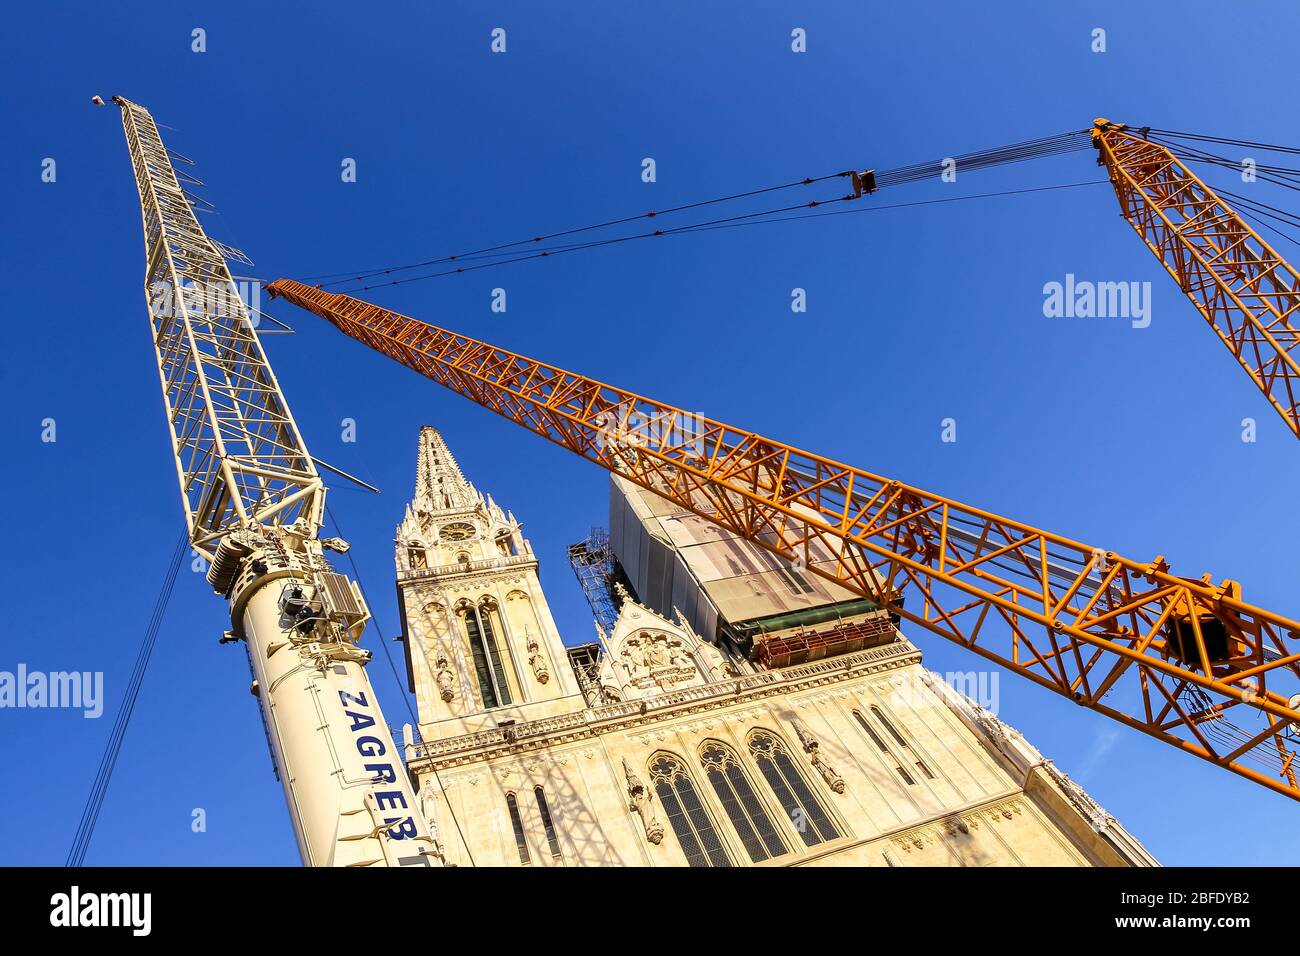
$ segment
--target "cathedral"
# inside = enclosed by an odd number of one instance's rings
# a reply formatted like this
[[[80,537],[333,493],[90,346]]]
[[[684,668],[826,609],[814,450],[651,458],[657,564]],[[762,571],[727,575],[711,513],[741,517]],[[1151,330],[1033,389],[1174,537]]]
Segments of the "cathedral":
[[[533,549],[514,516],[468,480],[438,430],[425,426],[419,438],[415,493],[396,532],[396,570],[408,681],[418,703],[418,727],[405,730],[406,760],[436,839],[437,858],[445,866],[1047,866],[1155,866],[1156,862],[1137,840],[1018,732],[922,665],[922,655],[885,611],[619,478],[611,482],[610,570],[594,636],[561,635],[550,612]]]

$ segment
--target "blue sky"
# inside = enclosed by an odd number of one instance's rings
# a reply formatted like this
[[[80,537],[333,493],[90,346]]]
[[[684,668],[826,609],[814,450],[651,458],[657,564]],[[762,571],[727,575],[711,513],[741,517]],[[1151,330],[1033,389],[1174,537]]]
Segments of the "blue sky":
[[[193,159],[220,214],[204,221],[213,237],[245,249],[268,281],[409,261],[844,168],[897,166],[1088,126],[1095,117],[1272,142],[1296,143],[1297,105],[1270,92],[1293,86],[1296,7],[1283,3],[1134,3],[882,4],[668,3],[617,10],[596,3],[361,6],[324,0],[307,10],[263,4],[21,5],[7,11],[0,88],[5,110],[3,262],[8,320],[0,367],[5,456],[1,568],[7,617],[0,669],[103,670],[109,709],[100,721],[62,710],[0,710],[0,863],[62,863],[182,519],[140,289],[144,267],[136,195],[116,110],[91,108],[89,96],[120,93],[151,108],[172,147]],[[656,240],[375,291],[374,302],[1134,557],[1168,556],[1176,573],[1242,580],[1246,599],[1297,616],[1288,494],[1300,448],[1120,216],[1108,186],[1090,187]],[[383,635],[396,634],[391,532],[411,491],[418,425],[439,426],[472,479],[525,521],[561,631],[571,643],[590,639],[590,614],[564,559],[564,546],[607,518],[604,473],[345,339],[319,320],[277,302],[270,311],[299,330],[266,346],[312,451],[381,487],[378,497],[335,482],[330,504],[351,541]],[[87,861],[92,864],[290,864],[297,858],[279,785],[273,779],[241,649],[218,646],[225,608],[187,568],[176,589]],[[1000,711],[1169,864],[1292,863],[1300,845],[1293,803],[1004,675]],[[1065,277],[1153,283],[1152,324],[1044,318],[1043,285]],[[880,194],[880,204],[1103,178],[1088,152]],[[911,633],[937,671],[980,669],[981,663],[921,632]],[[400,690],[380,653],[371,670],[391,724],[406,720]],[[489,52],[492,28],[507,30],[507,53]],[[790,312],[793,287],[807,289],[807,313]],[[494,287],[507,289],[508,313],[489,310]],[[792,28],[807,30],[807,53],[790,52]],[[958,442],[940,441],[942,419],[957,419]],[[357,160],[357,183],[341,182],[342,158]],[[657,183],[640,181],[642,158],[656,159]],[[190,52],[194,27],[207,30],[207,53]],[[207,833],[190,832],[192,809],[207,811]],[[356,444],[341,442],[341,419],[356,419]],[[1244,417],[1258,420],[1258,441],[1240,440]],[[1107,52],[1090,52],[1095,27],[1107,30]],[[57,160],[57,182],[40,181],[44,158]],[[57,442],[40,441],[44,418],[57,420]]]

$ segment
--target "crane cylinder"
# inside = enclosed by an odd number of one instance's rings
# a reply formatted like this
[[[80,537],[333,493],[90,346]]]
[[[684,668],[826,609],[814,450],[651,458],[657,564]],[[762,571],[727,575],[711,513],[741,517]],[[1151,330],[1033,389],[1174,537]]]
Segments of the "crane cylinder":
[[[318,622],[301,614],[301,595],[313,589],[309,573],[271,565],[262,551],[258,568],[266,571],[245,582],[232,597],[232,610],[247,642],[276,765],[279,770],[302,859],[310,866],[431,866],[431,842],[399,751],[382,716],[364,666],[370,655],[336,633],[323,617]]]

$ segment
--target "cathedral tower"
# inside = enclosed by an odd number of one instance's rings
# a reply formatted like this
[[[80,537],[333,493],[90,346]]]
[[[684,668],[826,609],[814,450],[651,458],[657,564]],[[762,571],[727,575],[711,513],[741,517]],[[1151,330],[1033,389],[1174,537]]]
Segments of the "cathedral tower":
[[[421,734],[424,739],[491,728],[582,708],[583,704],[538,577],[538,564],[517,520],[466,479],[439,431],[426,425],[420,432],[415,494],[396,533],[396,559],[409,677],[417,698]]]
[[[753,544],[715,533],[668,503],[614,482],[611,541],[633,587],[618,587],[616,620],[598,628],[582,697],[538,581],[536,560],[515,519],[468,483],[437,431],[421,431],[416,494],[397,533],[398,584],[412,685],[418,693],[421,737],[405,750],[439,860],[454,866],[732,866],[736,865],[981,866],[1148,866],[1156,863],[1128,831],[996,714],[997,693],[974,673],[934,675],[886,612],[764,558]],[[982,705],[964,696],[962,686],[980,693]]]

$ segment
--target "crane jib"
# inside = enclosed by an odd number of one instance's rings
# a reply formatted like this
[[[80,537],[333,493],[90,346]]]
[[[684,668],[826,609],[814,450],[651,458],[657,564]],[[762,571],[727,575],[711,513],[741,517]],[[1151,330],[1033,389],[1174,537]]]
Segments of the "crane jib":
[[[1178,577],[1163,558],[1135,560],[727,425],[354,298],[282,278],[266,290],[326,319],[349,336],[523,427],[802,567],[861,595],[918,625],[1083,706],[1298,800],[1296,753],[1300,715],[1300,621],[1244,602],[1238,582]],[[627,422],[693,421],[691,429],[626,427]],[[814,548],[834,554],[833,561],[809,560]],[[1231,722],[1234,715],[1257,722],[1248,728]]]

